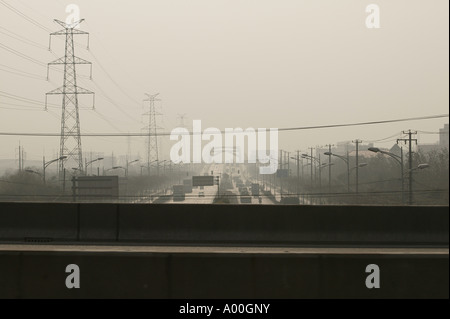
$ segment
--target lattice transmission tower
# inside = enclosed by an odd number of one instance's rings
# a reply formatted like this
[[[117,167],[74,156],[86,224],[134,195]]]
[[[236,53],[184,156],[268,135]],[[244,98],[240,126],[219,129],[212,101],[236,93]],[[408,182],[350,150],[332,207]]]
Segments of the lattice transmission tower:
[[[74,35],[88,35],[88,49],[89,47],[89,33],[77,29],[75,28],[85,20],[77,21],[70,25],[56,19],[55,22],[62,26],[63,30],[50,34],[50,50],[52,36],[65,36],[65,56],[54,61],[48,64],[47,78],[49,74],[50,66],[55,65],[64,65],[64,77],[63,86],[46,94],[46,106],[48,95],[62,95],[61,137],[60,140],[60,157],[67,157],[60,161],[60,173],[64,173],[64,166],[76,171],[81,175],[84,171],[80,126],[79,107],[78,94],[84,94],[94,95],[94,93],[77,85],[77,81],[76,64],[90,65],[90,73],[92,79],[92,63],[75,56],[74,39]]]
[[[158,132],[161,128],[157,124],[157,117],[162,115],[156,108],[156,102],[161,100],[157,98],[159,95],[159,93],[154,95],[146,94],[147,98],[143,101],[149,103],[149,107],[148,112],[143,114],[144,116],[148,118],[148,123],[144,129],[147,134],[146,148],[147,162],[147,169],[148,175],[150,175],[152,163],[156,165],[157,174],[159,177],[159,167],[160,169],[159,157]]]

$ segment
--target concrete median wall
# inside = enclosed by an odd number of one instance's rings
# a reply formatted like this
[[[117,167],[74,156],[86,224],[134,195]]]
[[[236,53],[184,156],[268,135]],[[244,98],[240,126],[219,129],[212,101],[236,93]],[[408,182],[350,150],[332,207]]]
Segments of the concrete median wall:
[[[448,246],[449,238],[449,224],[448,207],[393,207],[297,206],[167,205],[88,204],[52,204],[0,203],[0,242],[19,242],[43,239],[55,242],[112,242],[158,244],[231,244],[300,245],[419,245]]]
[[[449,267],[448,256],[435,256],[387,255],[381,256],[359,255],[285,255],[179,254],[168,253],[150,254],[124,253],[120,254],[108,253],[0,252],[0,298],[172,298],[176,299],[197,298],[201,299],[222,298],[230,299],[253,298],[259,299],[338,298],[448,298]],[[365,270],[368,264],[376,264],[381,268],[380,289],[367,289],[365,282],[368,275]],[[67,274],[65,270],[68,264],[77,264],[80,269],[80,289],[67,289],[65,285]]]

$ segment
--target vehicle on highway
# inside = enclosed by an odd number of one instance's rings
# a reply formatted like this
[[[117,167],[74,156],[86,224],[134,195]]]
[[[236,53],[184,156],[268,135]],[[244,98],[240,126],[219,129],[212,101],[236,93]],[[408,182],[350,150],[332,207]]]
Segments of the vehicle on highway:
[[[183,181],[184,189],[185,193],[192,193],[193,191],[193,186],[192,179],[186,179]]]
[[[240,198],[240,202],[243,204],[251,204],[252,202],[252,197],[250,196],[241,196]]]
[[[173,200],[174,202],[178,202],[185,201],[185,189],[184,185],[174,185],[173,188]]]
[[[261,196],[260,195],[260,188],[259,184],[255,183],[254,182],[251,186],[252,196],[257,197]]]
[[[205,197],[205,193],[203,192],[199,192],[198,198],[199,197]]]
[[[299,205],[300,203],[300,201],[298,197],[283,197],[280,203],[283,205]]]

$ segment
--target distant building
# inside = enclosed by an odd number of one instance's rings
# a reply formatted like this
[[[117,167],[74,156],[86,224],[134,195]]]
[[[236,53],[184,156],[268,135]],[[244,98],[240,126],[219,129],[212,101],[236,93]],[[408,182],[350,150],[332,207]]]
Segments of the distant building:
[[[394,144],[392,148],[389,151],[389,152],[394,154],[398,156],[401,156],[401,148],[398,144]]]
[[[449,148],[449,124],[445,124],[443,129],[440,129],[440,137],[439,144],[441,148]]]
[[[360,150],[358,154],[360,158],[372,158],[377,156],[378,154],[374,152],[366,150]],[[349,153],[350,158],[351,157],[355,157],[356,159],[356,150]]]
[[[337,146],[333,151],[333,152],[340,155],[344,155],[348,153],[352,156],[351,154],[355,153],[356,155],[356,145],[353,143],[346,141],[348,142],[339,142],[338,141]],[[368,152],[368,149],[374,147],[374,143],[371,143],[367,144],[360,144],[359,146],[359,150],[360,154],[361,154]]]
[[[442,149],[440,145],[437,143],[433,144],[419,144],[418,147],[418,151],[424,153],[429,153],[438,151]]]

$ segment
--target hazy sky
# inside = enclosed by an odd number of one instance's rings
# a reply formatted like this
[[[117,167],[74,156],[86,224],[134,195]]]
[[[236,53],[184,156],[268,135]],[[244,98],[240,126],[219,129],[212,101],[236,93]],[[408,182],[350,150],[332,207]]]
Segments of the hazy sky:
[[[56,56],[44,49],[48,44],[48,33],[6,8],[1,2],[7,3],[51,30],[61,29],[52,19],[66,20],[65,6],[71,3],[77,4],[85,21],[81,29],[91,33],[90,51],[86,50],[84,37],[77,37],[76,55],[93,62],[94,80],[80,79],[79,85],[96,92],[96,113],[89,109],[91,98],[82,98],[81,127],[83,132],[140,132],[142,127],[142,101],[145,92],[161,93],[164,131],[169,131],[178,125],[177,114],[187,114],[187,121],[202,120],[205,128],[210,126],[220,128],[249,127],[276,128],[333,124],[423,116],[448,113],[449,57],[449,4],[447,0],[420,1],[302,0],[140,0],[126,1],[0,0],[0,43],[44,63],[56,60]],[[61,108],[55,107],[44,113],[43,107],[3,97],[2,92],[44,102],[46,93],[62,85],[61,73],[51,71],[51,81],[47,83],[45,67],[16,56],[0,47],[0,132],[59,132]],[[364,127],[280,133],[280,148],[291,150],[355,139],[376,140],[388,137],[407,129],[437,131],[448,119]],[[0,159],[13,158],[20,139],[31,159],[39,159],[45,151],[50,158],[59,148],[59,138],[24,138],[0,137]],[[83,138],[84,151],[127,152],[127,138]],[[381,11],[381,29],[366,29],[366,6],[372,3],[379,4]],[[64,41],[54,39],[52,48],[57,57],[64,55]],[[132,138],[132,153],[143,152],[144,139]],[[12,37],[10,31],[33,41],[43,47],[27,44]],[[436,142],[437,135],[419,135],[420,142]],[[42,79],[24,77],[6,71],[25,71]],[[78,74],[89,75],[88,67],[80,66]],[[49,102],[60,105],[60,99],[54,96]],[[162,157],[168,157],[167,149]],[[382,146],[394,144],[390,141]]]

